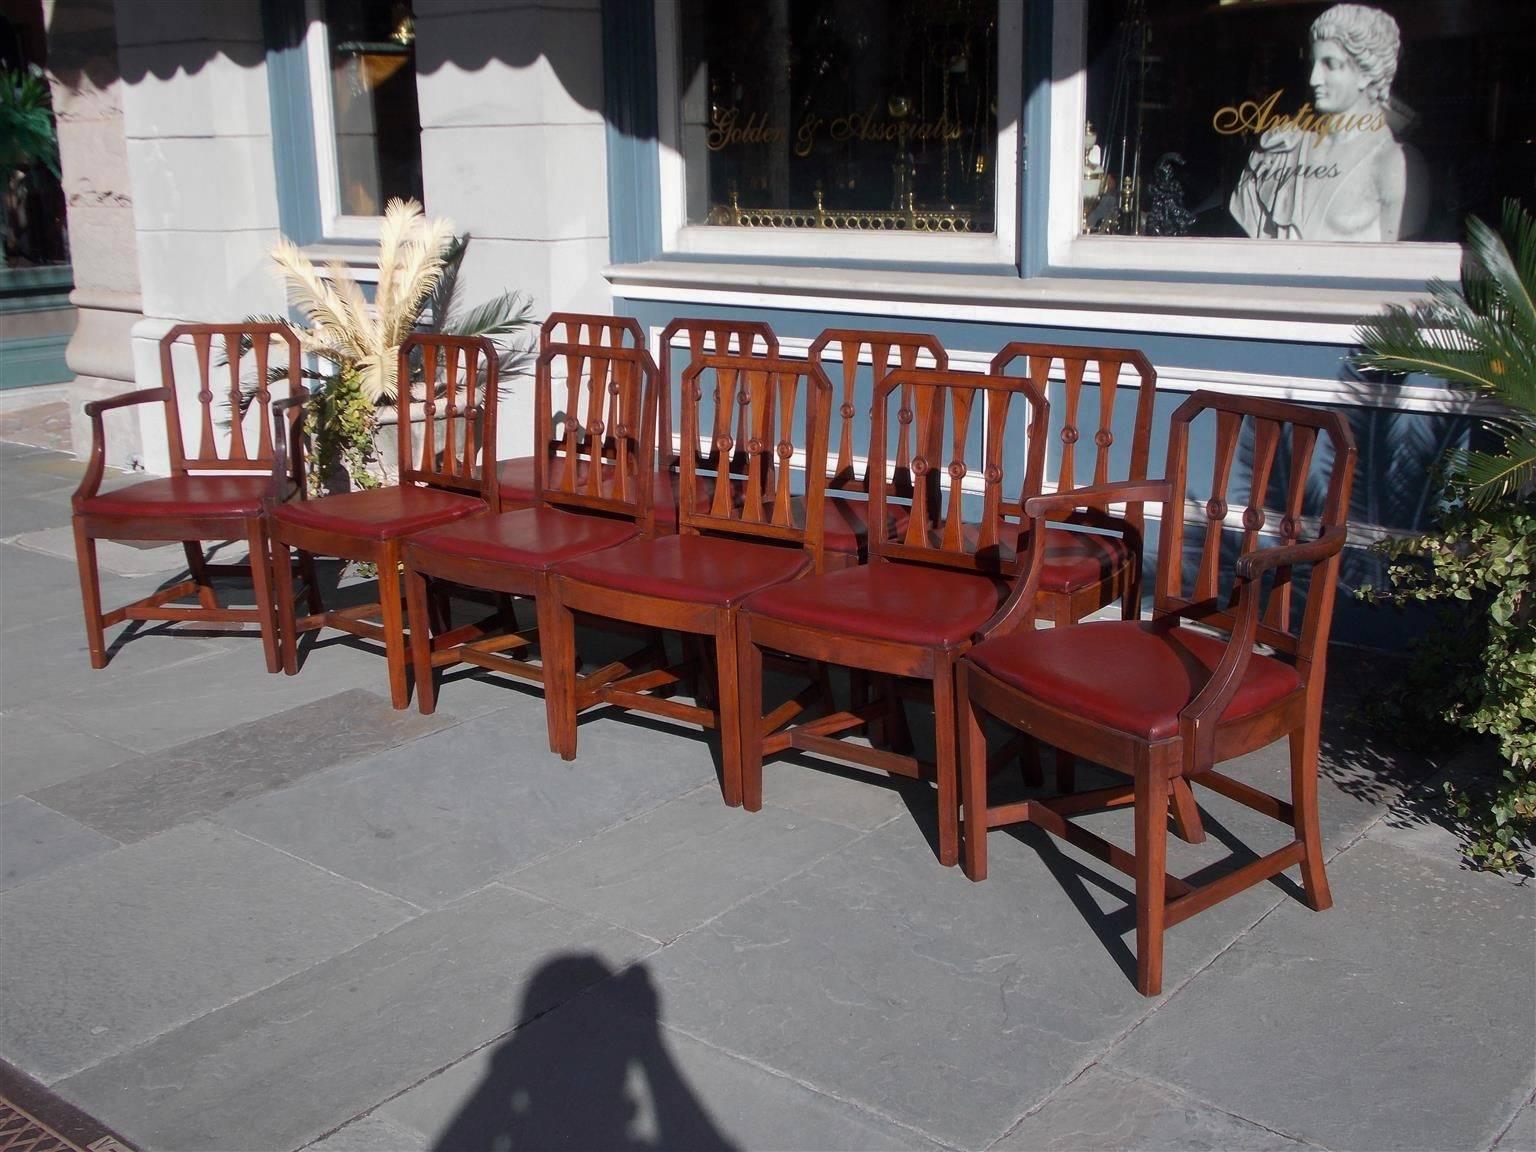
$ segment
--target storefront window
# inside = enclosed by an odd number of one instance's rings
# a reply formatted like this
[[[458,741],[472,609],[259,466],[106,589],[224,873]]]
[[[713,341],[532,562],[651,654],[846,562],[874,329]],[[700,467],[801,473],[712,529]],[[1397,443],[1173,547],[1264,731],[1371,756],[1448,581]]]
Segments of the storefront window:
[[[677,17],[680,148],[684,172],[687,225],[920,233],[991,233],[997,230],[999,4],[994,0],[779,0],[734,4],[705,0],[680,0]]]
[[[1088,234],[1253,238],[1324,242],[1455,241],[1469,212],[1495,220],[1503,196],[1528,195],[1536,180],[1536,6],[1528,0],[1379,0],[1367,5],[1248,0],[1089,0],[1086,34],[1087,98],[1080,232]]]
[[[378,217],[390,198],[422,198],[419,112],[417,101],[413,14],[406,0],[319,0],[311,55],[316,117],[316,137],[322,204],[330,221],[327,231],[345,235],[350,230],[337,219]]]

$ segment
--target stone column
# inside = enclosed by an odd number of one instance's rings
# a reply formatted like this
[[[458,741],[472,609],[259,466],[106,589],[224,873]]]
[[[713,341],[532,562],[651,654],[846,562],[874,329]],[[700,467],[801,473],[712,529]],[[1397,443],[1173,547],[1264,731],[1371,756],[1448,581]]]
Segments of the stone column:
[[[605,127],[602,106],[602,34],[599,0],[510,0],[499,6],[460,0],[416,0],[417,60],[425,198],[429,213],[451,216],[458,230],[473,234],[459,291],[469,304],[514,287],[530,294],[538,318],[554,310],[610,312],[612,296],[600,270],[609,262]],[[532,451],[532,380],[517,380],[505,391],[500,412],[500,458]]]
[[[76,328],[66,352],[66,362],[76,376],[69,389],[75,452],[84,455],[90,448],[90,430],[81,408],[86,401],[131,390],[136,386],[131,334],[142,314],[130,179],[124,133],[113,0],[44,0],[44,19],[48,31],[50,84],[55,111],[75,288],[69,298],[79,311]],[[125,467],[142,457],[141,412],[126,409],[108,415],[109,464]]]

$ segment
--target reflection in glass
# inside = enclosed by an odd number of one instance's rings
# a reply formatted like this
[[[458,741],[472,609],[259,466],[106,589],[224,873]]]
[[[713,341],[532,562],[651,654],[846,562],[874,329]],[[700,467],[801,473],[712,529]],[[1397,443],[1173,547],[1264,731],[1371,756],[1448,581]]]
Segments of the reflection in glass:
[[[994,231],[998,9],[996,0],[785,0],[726,5],[706,0],[682,0],[679,10],[681,134],[687,185],[688,222],[696,224],[984,233]]]
[[[409,0],[323,0],[329,39],[329,61],[340,211],[345,216],[378,216],[389,198],[421,198],[420,122],[417,102],[413,18]]]

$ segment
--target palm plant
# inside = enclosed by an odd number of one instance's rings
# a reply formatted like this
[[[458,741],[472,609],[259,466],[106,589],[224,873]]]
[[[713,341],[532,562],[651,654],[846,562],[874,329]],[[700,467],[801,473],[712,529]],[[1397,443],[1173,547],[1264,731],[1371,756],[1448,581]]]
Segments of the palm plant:
[[[1438,280],[1428,286],[1429,298],[1412,309],[1391,305],[1383,316],[1362,322],[1357,338],[1365,352],[1353,359],[1358,366],[1393,373],[1425,373],[1475,389],[1502,406],[1503,411],[1486,419],[1488,429],[1502,440],[1501,452],[1465,451],[1451,458],[1449,474],[1460,482],[1463,499],[1478,508],[1502,498],[1536,491],[1536,219],[1513,199],[1504,202],[1502,236],[1477,217],[1469,218],[1460,288]]]
[[[1469,219],[1460,291],[1440,281],[1430,284],[1428,301],[1413,309],[1396,307],[1360,326],[1357,365],[1398,373],[1425,372],[1473,388],[1500,407],[1484,419],[1485,430],[1501,442],[1497,451],[1453,451],[1445,460],[1443,496],[1429,532],[1382,543],[1390,589],[1359,588],[1358,595],[1370,602],[1436,605],[1437,625],[1410,645],[1415,658],[1402,681],[1379,693],[1371,709],[1382,726],[1422,746],[1447,733],[1475,733],[1496,740],[1501,768],[1450,779],[1445,786],[1469,859],[1481,867],[1528,870],[1536,831],[1536,219],[1513,199],[1504,205],[1501,236],[1479,219]]]
[[[391,199],[381,222],[377,283],[371,304],[346,266],[331,262],[322,274],[301,249],[284,238],[271,254],[287,283],[289,300],[308,322],[305,326],[277,316],[253,317],[256,321],[289,325],[298,336],[303,350],[324,365],[302,369],[318,398],[308,411],[306,430],[312,443],[311,485],[318,489],[342,468],[353,485],[372,488],[380,482],[370,467],[377,459],[374,444],[381,411],[395,406],[403,430],[411,399],[423,400],[431,383],[422,379],[419,359],[402,398],[397,373],[398,346],[417,327],[453,335],[501,337],[501,371],[506,380],[528,354],[526,344],[506,339],[532,323],[532,303],[523,293],[507,291],[474,308],[460,309],[455,298],[469,236],[454,236],[451,220],[426,217],[418,201]]]

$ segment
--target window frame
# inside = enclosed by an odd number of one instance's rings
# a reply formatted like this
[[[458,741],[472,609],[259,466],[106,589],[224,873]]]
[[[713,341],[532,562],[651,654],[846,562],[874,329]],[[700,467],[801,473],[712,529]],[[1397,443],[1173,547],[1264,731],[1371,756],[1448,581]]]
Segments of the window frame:
[[[837,259],[884,261],[916,265],[965,264],[1018,266],[1023,166],[1022,160],[1025,56],[1025,6],[1015,0],[998,0],[998,107],[1000,120],[1005,109],[1012,113],[1008,124],[999,126],[995,164],[995,232],[984,234],[913,234],[898,232],[837,231]],[[771,261],[777,258],[805,258],[826,262],[827,229],[749,228],[687,223],[686,163],[681,150],[681,93],[679,89],[679,0],[655,0],[658,153],[661,220],[661,248],[664,255],[717,256]]]
[[[1087,5],[1057,0],[1053,8],[1049,96],[1052,128],[1049,143],[1046,261],[1053,269],[1150,275],[1230,275],[1235,267],[1256,278],[1303,277],[1326,281],[1362,281],[1422,282],[1434,278],[1454,280],[1459,276],[1461,249],[1456,243],[1403,241],[1384,243],[1273,240],[1257,242],[1250,238],[1179,237],[1136,237],[1081,234],[1082,178],[1087,100],[1086,43]]]

